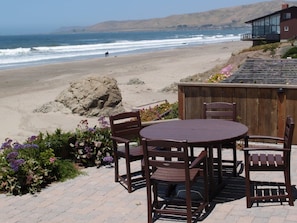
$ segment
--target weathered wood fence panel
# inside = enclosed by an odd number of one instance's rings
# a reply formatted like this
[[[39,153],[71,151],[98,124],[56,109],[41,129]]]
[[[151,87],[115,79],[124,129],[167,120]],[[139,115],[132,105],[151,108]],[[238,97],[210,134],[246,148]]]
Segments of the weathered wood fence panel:
[[[285,120],[288,115],[292,116],[297,124],[297,86],[289,85],[285,85],[235,84],[230,84],[186,83],[179,83],[178,88],[179,115],[181,119],[187,119],[202,118],[202,106],[204,102],[212,102],[216,101],[235,102],[237,103],[237,118],[239,122],[246,124],[249,128],[249,134],[271,135],[283,137],[283,135]],[[297,145],[297,125],[294,136],[293,143]]]

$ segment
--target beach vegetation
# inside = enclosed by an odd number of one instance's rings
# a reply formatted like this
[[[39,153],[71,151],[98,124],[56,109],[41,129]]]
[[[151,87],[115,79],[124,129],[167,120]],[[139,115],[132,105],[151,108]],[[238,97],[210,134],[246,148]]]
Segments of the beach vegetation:
[[[167,101],[164,102],[151,107],[141,109],[140,112],[141,121],[143,122],[159,120],[171,119],[178,118],[178,102],[172,103],[172,104]]]
[[[297,47],[293,47],[291,48],[287,51],[286,51],[282,57],[283,58],[289,58],[287,57],[293,58],[297,58]]]
[[[230,64],[226,66],[221,69],[220,72],[210,76],[210,78],[208,80],[209,83],[215,83],[220,82],[232,75],[233,66]]]
[[[109,164],[113,162],[113,155],[112,142],[110,138],[110,130],[104,117],[99,119],[100,127],[96,127],[89,128],[87,120],[82,120],[74,132],[64,132],[58,128],[53,134],[47,133],[29,137],[23,144],[8,138],[2,144],[0,148],[0,192],[18,195],[29,193],[33,194],[40,191],[49,184],[55,181],[64,181],[75,177],[82,174],[81,167],[98,166]]]
[[[90,127],[87,120],[81,120],[74,132],[65,132],[60,129],[56,129],[53,133],[40,133],[35,136],[31,136],[22,143],[17,142],[8,137],[2,144],[0,148],[0,192],[16,195],[22,195],[28,193],[34,194],[40,191],[49,184],[56,181],[64,181],[75,177],[83,173],[82,168],[94,166],[112,165],[113,161],[113,149],[111,137],[110,127],[105,117],[100,117],[98,126]],[[165,103],[149,108],[141,110],[142,121],[150,121],[158,119],[178,118],[178,102],[171,104],[166,101]]]
[[[282,45],[281,44],[280,42],[275,42],[277,43],[265,43],[258,45],[253,46],[248,48],[241,51],[242,53],[246,52],[255,51],[260,51],[262,50],[264,52],[270,52],[272,56],[273,55],[274,55],[277,48],[278,48]]]
[[[131,79],[127,82],[127,85],[143,85],[146,83],[138,78],[133,78]]]

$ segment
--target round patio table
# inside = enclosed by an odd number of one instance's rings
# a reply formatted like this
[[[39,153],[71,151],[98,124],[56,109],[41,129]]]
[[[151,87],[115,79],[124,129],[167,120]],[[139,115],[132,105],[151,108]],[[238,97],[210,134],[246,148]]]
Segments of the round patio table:
[[[248,127],[241,123],[232,121],[217,119],[188,119],[186,120],[178,120],[162,122],[160,123],[151,125],[144,128],[140,131],[140,135],[145,138],[150,139],[173,140],[179,140],[177,141],[186,140],[189,144],[189,146],[194,147],[204,147],[208,149],[209,167],[209,177],[211,189],[211,193],[215,192],[214,183],[213,156],[213,147],[220,149],[222,144],[235,141],[241,139],[246,135],[248,131]],[[218,181],[219,189],[222,182],[222,170],[221,165],[222,165],[220,157],[218,157],[219,161],[218,165],[219,165]]]

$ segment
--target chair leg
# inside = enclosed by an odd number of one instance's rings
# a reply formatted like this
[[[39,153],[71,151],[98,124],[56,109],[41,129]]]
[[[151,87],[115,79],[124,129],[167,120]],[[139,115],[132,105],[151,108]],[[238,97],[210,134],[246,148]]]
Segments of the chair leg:
[[[132,191],[132,180],[131,173],[130,160],[126,158],[126,183],[128,191],[128,193],[131,193]]]
[[[247,208],[251,208],[252,204],[251,206],[251,186],[249,176],[249,172],[248,174],[247,172],[245,181],[246,187],[246,202]]]
[[[152,213],[153,215],[152,206],[152,192],[151,183],[149,182],[147,182],[147,209],[148,219],[148,223],[152,223],[153,222]]]
[[[285,181],[286,189],[288,194],[289,200],[289,204],[290,206],[294,206],[293,197],[291,182],[290,175],[290,170],[288,169],[287,168],[284,172]]]
[[[237,175],[237,155],[236,146],[236,142],[233,148],[232,147],[233,153],[233,176],[236,177]]]
[[[190,153],[191,161],[194,160],[194,149],[192,145],[190,148]]]
[[[115,164],[115,182],[118,182],[119,180],[119,163],[118,158],[115,154],[114,158]]]
[[[247,208],[251,208],[252,204],[251,201],[251,187],[250,180],[249,163],[249,156],[245,151],[245,176],[246,192],[246,204]]]
[[[218,145],[217,148],[217,154],[218,164],[217,162],[218,168],[218,182],[221,183],[222,183],[223,179],[223,175],[222,170],[223,170],[222,163],[222,149],[221,145]]]
[[[192,221],[192,208],[191,193],[191,187],[189,182],[187,182],[185,183],[186,193],[186,201],[187,217],[187,223],[191,223]]]

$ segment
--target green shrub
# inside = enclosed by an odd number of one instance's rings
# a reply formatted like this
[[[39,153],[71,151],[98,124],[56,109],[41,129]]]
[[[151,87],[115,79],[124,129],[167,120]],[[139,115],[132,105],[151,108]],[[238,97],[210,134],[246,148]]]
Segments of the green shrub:
[[[283,58],[287,58],[289,57],[293,58],[297,58],[297,47],[293,47],[289,49],[282,57]]]
[[[75,168],[73,161],[69,160],[65,160],[57,159],[56,162],[57,162],[57,166],[55,170],[56,172],[55,174],[58,180],[62,182],[68,179],[71,179],[76,177],[82,173],[76,169],[78,168]]]
[[[61,129],[56,129],[55,133],[51,133],[51,134],[47,132],[46,134],[40,133],[39,134],[36,138],[34,142],[39,146],[40,150],[44,150],[48,148],[52,148],[54,151],[55,156],[64,159],[71,159],[75,158],[71,155],[71,149],[69,144],[69,140],[72,136],[73,138],[73,133],[69,132],[64,132],[63,133]]]

